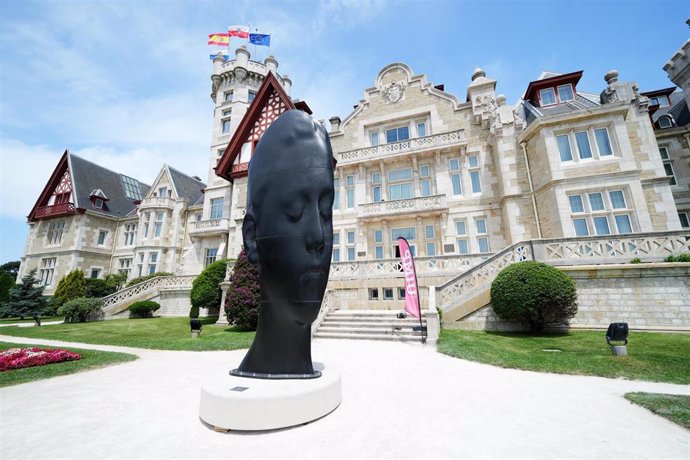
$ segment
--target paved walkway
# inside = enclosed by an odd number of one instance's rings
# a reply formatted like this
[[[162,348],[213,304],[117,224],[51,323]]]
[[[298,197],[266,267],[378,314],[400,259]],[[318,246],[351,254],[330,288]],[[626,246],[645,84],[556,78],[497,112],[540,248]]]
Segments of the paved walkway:
[[[313,359],[340,369],[343,375],[343,400],[341,406],[328,416],[305,426],[262,433],[216,433],[200,422],[198,415],[200,384],[207,378],[226,373],[241,360],[245,352],[177,352],[127,349],[122,347],[73,344],[68,345],[104,350],[133,351],[142,359],[121,365],[0,389],[0,458],[241,458],[252,457],[319,458],[393,457],[402,458],[689,458],[690,432],[623,399],[624,392],[637,391],[690,394],[690,386],[538,373],[505,369],[451,358],[417,344],[358,341],[314,340]],[[62,342],[0,336],[0,341],[66,345]]]

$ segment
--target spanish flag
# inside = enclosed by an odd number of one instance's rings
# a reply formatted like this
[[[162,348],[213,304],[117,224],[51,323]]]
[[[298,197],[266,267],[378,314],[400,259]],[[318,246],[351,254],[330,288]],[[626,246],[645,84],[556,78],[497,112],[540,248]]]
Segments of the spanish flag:
[[[208,45],[215,45],[227,47],[229,46],[229,33],[215,33],[213,34],[209,34],[209,38]]]

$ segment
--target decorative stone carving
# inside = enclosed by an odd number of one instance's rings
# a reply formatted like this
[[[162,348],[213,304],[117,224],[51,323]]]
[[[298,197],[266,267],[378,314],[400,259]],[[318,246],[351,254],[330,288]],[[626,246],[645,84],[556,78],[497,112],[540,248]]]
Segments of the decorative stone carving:
[[[396,103],[403,99],[404,97],[406,87],[403,83],[399,83],[394,80],[383,92],[385,99],[392,103]]]

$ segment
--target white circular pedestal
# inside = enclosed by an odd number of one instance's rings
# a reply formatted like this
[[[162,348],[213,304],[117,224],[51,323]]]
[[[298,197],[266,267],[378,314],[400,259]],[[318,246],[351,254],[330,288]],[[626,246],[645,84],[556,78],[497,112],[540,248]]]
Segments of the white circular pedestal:
[[[341,374],[335,370],[314,362],[314,368],[322,371],[322,376],[314,379],[283,379],[275,380],[240,377],[229,375],[220,376],[202,385],[199,414],[201,419],[218,430],[268,430],[289,427],[309,422],[328,414],[338,407],[341,401]]]

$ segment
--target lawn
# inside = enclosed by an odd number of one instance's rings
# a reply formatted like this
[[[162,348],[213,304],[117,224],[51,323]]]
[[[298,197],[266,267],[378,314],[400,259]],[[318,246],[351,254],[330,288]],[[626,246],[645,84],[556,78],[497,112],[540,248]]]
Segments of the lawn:
[[[24,323],[31,323],[35,322],[33,318],[29,318],[21,319],[17,317],[13,318],[8,318],[0,319],[0,324]],[[47,317],[40,317],[41,322],[58,321],[64,321],[64,316],[49,316]]]
[[[690,430],[690,396],[635,392],[625,394],[626,398],[635,403],[650,410],[655,413],[676,423]]]
[[[83,323],[72,323],[23,328],[9,326],[0,328],[0,335],[6,335],[96,344],[116,345],[149,349],[202,351],[211,350],[230,350],[248,348],[254,338],[254,332],[243,331],[232,327],[214,325],[216,318],[201,318],[203,328],[200,338],[191,339],[189,317],[161,318],[111,320]]]
[[[451,356],[508,368],[514,368],[544,372],[585,375],[686,384],[690,383],[690,334],[675,334],[630,332],[627,357],[613,356],[606,342],[604,331],[580,331],[542,336],[534,336],[529,334],[473,331],[443,330],[438,341],[438,351]]]
[[[53,347],[37,345],[0,342],[0,351],[12,348],[25,348],[38,347],[42,349],[52,349],[59,348],[78,353],[82,355],[81,360],[49,364],[46,365],[0,372],[0,387],[8,386],[63,375],[71,374],[99,368],[111,365],[136,360],[137,356],[130,354],[89,350],[60,347]]]

